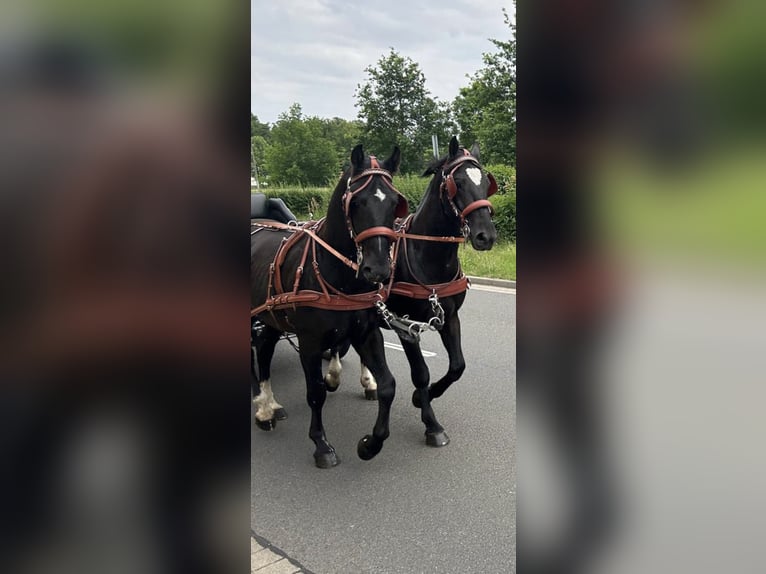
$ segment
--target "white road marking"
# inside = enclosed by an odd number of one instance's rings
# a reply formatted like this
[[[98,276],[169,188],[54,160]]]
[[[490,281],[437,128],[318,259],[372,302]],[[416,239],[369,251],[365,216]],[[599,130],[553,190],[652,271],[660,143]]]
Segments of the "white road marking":
[[[384,346],[388,348],[400,351],[404,351],[403,347],[396,343],[387,342],[384,342]],[[432,357],[436,356],[436,353],[428,351],[421,349],[421,354],[425,357]]]
[[[491,292],[496,293],[507,294],[515,296],[516,294],[516,288],[509,288],[493,286],[472,284],[470,288],[471,291],[475,290],[480,291]]]

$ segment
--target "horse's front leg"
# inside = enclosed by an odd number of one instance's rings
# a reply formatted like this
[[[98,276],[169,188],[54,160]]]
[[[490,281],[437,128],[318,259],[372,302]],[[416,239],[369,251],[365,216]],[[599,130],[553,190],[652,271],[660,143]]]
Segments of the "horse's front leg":
[[[364,339],[352,339],[352,344],[363,362],[377,380],[378,416],[371,435],[366,435],[359,441],[357,449],[358,455],[362,460],[370,460],[379,453],[385,440],[389,435],[389,428],[390,410],[395,394],[395,380],[386,363],[384,349],[384,341],[379,328],[373,327],[368,333]]]
[[[449,365],[448,372],[440,379],[429,387],[429,398],[432,400],[439,397],[448,389],[450,385],[461,377],[465,369],[465,362],[462,350],[460,322],[457,311],[446,318],[445,323],[440,332],[440,336],[449,358]],[[421,408],[422,403],[420,397],[420,393],[416,390],[413,394],[412,400],[414,407]]]
[[[270,368],[276,344],[280,336],[280,332],[268,326],[251,342],[251,390],[254,404],[256,409],[255,416],[256,425],[263,430],[273,430],[276,425],[276,421],[286,419],[287,415],[284,409],[274,398],[270,382]],[[256,361],[254,355],[257,355],[257,373],[255,366]],[[256,352],[252,351],[255,344]]]
[[[419,343],[407,341],[400,337],[401,344],[409,362],[411,370],[411,377],[421,404],[421,418],[426,428],[425,434],[427,445],[435,447],[446,446],[449,442],[449,438],[437,420],[431,406],[428,387],[430,374],[422,354]]]
[[[322,409],[325,402],[327,392],[322,374],[322,350],[309,341],[300,338],[299,342],[301,363],[303,368],[306,381],[307,395],[307,401],[312,412],[309,435],[315,446],[314,458],[316,466],[320,468],[332,468],[340,463],[334,448],[327,440],[322,421]]]

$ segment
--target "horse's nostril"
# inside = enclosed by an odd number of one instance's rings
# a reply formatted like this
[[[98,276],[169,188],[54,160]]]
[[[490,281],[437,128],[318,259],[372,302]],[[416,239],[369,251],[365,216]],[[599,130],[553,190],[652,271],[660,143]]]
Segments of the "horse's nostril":
[[[487,240],[487,238],[486,233],[482,232],[479,232],[476,236],[476,240],[481,243],[485,243]]]

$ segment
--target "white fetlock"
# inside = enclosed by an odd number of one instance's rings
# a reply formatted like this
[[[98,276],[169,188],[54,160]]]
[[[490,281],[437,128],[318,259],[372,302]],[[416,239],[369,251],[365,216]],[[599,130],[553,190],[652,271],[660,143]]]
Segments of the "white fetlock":
[[[271,390],[270,381],[267,380],[260,383],[260,393],[252,400],[256,407],[255,417],[260,421],[268,421],[274,418],[274,408],[273,404],[276,404]]]
[[[377,384],[375,378],[366,366],[362,363],[361,368],[360,384],[367,390],[372,391],[377,390]]]
[[[328,371],[324,378],[325,385],[333,390],[337,389],[340,383],[340,376],[342,369],[339,354],[335,353],[332,357],[328,369]]]

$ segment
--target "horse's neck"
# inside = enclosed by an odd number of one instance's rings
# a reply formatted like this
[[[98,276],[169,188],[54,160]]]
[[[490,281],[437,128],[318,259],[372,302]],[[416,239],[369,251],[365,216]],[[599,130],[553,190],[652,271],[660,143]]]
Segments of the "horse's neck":
[[[336,189],[329,203],[325,220],[317,235],[345,257],[355,260],[356,246],[350,236],[342,206],[342,190]],[[319,260],[322,272],[328,280],[345,282],[353,281],[355,273],[337,258],[323,249],[319,249]]]
[[[342,194],[341,190],[336,189],[329,203],[327,214],[325,221],[321,229],[319,230],[318,235],[335,249],[347,257],[351,257],[355,251],[355,245],[350,236],[345,217],[341,200]]]
[[[434,177],[424,197],[423,202],[413,217],[408,232],[415,234],[438,237],[460,235],[460,227],[458,218],[442,200],[439,191],[440,178]],[[458,244],[454,243],[411,240],[409,244],[408,254],[410,265],[416,274],[421,269],[427,272],[429,276],[447,280],[458,271]]]

